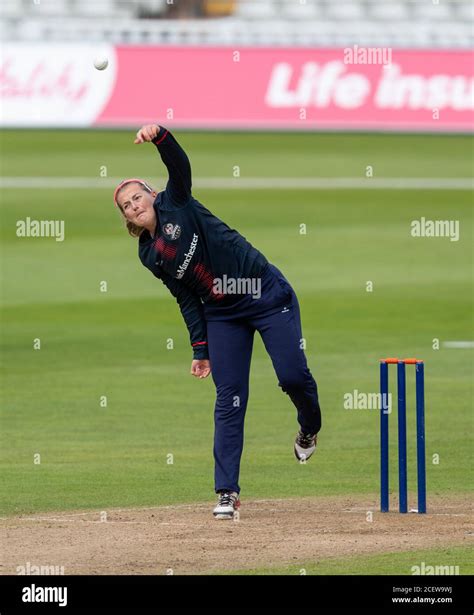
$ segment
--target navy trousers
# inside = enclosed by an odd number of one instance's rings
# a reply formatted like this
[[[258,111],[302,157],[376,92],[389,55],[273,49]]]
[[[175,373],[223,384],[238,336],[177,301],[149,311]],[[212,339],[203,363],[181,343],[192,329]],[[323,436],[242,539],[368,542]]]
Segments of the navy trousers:
[[[227,307],[205,305],[209,352],[213,378],[216,388],[214,453],[215,465],[215,491],[226,490],[241,492],[238,482],[244,437],[244,421],[249,393],[249,375],[254,334],[258,330],[272,362],[281,388],[290,398],[297,410],[297,420],[303,431],[310,434],[317,433],[321,427],[321,414],[316,383],[308,367],[302,344],[302,333],[298,301],[295,292],[281,272],[274,265],[268,264],[261,275],[261,297],[255,298],[246,294],[232,305]]]

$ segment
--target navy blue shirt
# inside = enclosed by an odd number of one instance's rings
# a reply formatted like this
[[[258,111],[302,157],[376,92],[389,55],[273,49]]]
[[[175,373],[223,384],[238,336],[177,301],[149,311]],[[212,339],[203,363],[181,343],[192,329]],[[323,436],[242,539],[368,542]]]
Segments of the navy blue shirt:
[[[239,298],[234,295],[226,295],[216,291],[220,288],[214,284],[215,279],[232,278],[254,278],[260,275],[268,262],[264,255],[255,248],[240,234],[214,215],[191,195],[191,168],[187,155],[168,130],[160,125],[158,136],[153,140],[168,171],[169,177],[165,190],[158,194],[153,205],[157,218],[157,225],[153,238],[146,229],[141,234],[139,240],[139,256],[143,265],[162,281],[176,298],[189,332],[195,359],[208,359],[206,327],[203,303],[215,306],[229,306]]]

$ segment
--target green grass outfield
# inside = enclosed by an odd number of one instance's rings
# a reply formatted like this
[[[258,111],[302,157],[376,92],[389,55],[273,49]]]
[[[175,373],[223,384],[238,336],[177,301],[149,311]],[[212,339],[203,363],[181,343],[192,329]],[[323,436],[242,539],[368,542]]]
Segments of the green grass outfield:
[[[225,574],[244,575],[370,575],[406,575],[435,573],[439,584],[439,574],[456,575],[474,575],[474,566],[472,558],[472,548],[464,547],[450,547],[450,548],[418,550],[403,552],[391,552],[367,556],[356,556],[341,558],[322,558],[316,562],[307,563],[296,563],[290,566],[238,570],[234,570]],[[438,567],[443,565],[443,569]]]
[[[213,382],[196,380],[188,374],[191,358],[187,332],[173,297],[138,261],[136,243],[128,237],[112,204],[111,188],[33,189],[16,187],[2,189],[2,330],[3,390],[1,442],[2,515],[42,511],[154,505],[213,500]],[[378,493],[378,411],[343,409],[344,395],[356,390],[369,393],[378,391],[378,359],[385,355],[418,356],[426,360],[427,466],[428,494],[460,494],[472,489],[472,349],[433,348],[433,341],[472,340],[472,196],[467,190],[280,190],[208,189],[195,191],[195,197],[243,234],[285,273],[299,297],[310,366],[319,384],[324,423],[317,457],[305,466],[294,462],[291,445],[296,431],[295,411],[280,389],[260,339],[256,338],[241,477],[242,498]],[[468,178],[470,173],[472,141],[464,136],[176,133],[192,161],[194,177],[232,177],[232,168],[239,165],[242,177],[363,177],[368,164],[374,166],[374,177]],[[110,177],[144,176],[161,188],[165,171],[152,145],[133,146],[133,132],[47,131],[1,132],[3,176],[97,177],[104,164]],[[49,238],[17,238],[16,221],[27,218],[65,220],[66,238],[62,243]],[[410,237],[410,222],[422,218],[460,221],[460,240]],[[408,376],[409,405],[409,489],[414,490],[413,373]],[[41,338],[41,350],[33,350],[33,339]],[[167,338],[174,338],[174,350],[166,350]],[[99,291],[101,280],[109,284],[106,294]],[[98,403],[104,394],[109,401],[105,409]],[[307,224],[307,235],[299,234],[300,224]],[[41,464],[34,464],[34,454],[41,454]],[[366,292],[367,281],[373,282],[373,292]],[[166,463],[171,452],[175,463]]]

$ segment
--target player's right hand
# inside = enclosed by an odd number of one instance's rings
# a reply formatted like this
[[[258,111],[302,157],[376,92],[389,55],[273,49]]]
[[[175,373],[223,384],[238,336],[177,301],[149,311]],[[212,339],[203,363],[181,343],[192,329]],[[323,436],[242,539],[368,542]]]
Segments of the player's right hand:
[[[148,124],[150,125],[145,125],[140,128],[137,133],[134,142],[136,144],[147,142],[151,142],[155,138],[158,136],[159,130],[159,126],[155,124]]]
[[[190,373],[194,376],[201,379],[207,377],[211,372],[210,360],[193,360]]]

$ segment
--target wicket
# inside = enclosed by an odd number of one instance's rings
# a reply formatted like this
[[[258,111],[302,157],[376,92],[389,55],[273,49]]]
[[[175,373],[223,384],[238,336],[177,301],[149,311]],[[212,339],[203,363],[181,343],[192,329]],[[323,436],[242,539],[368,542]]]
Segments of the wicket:
[[[424,391],[424,361],[417,359],[409,359],[388,358],[380,360],[380,380],[381,402],[380,433],[381,463],[381,512],[389,512],[389,421],[388,395],[389,385],[389,364],[397,364],[398,402],[398,459],[399,481],[399,513],[407,513],[408,509],[407,478],[407,440],[406,417],[406,365],[414,364],[416,376],[416,415],[417,437],[417,476],[418,498],[418,513],[426,513],[426,482],[425,449]]]

